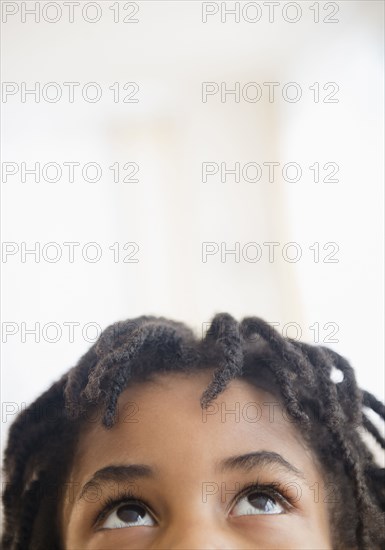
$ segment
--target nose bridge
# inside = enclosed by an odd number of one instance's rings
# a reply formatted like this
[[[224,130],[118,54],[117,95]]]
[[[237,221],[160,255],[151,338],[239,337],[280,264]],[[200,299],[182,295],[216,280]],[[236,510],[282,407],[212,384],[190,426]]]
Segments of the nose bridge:
[[[177,510],[173,510],[173,514],[170,518],[160,545],[156,548],[172,550],[228,550],[237,548],[235,541],[228,540],[231,536],[226,528],[226,522],[225,518],[221,516],[216,506],[210,506],[209,502],[203,502],[201,498],[190,502],[189,507],[184,500],[184,506],[178,506]]]
[[[157,539],[154,549],[162,550],[238,550],[243,546],[238,535],[230,527],[226,518],[225,504],[222,499],[219,480],[213,481],[214,477],[209,474],[202,480],[192,476],[186,476],[186,472],[177,468],[169,473],[167,499],[161,524],[161,535]],[[194,455],[195,464],[202,461],[202,456]],[[207,466],[204,462],[200,467],[202,471],[207,471]]]
[[[184,524],[174,525],[170,528],[161,542],[160,549],[169,550],[227,550],[238,548],[235,546],[230,546],[228,539],[223,532],[212,524],[208,525],[208,522],[201,524],[195,522],[192,519],[189,525]]]

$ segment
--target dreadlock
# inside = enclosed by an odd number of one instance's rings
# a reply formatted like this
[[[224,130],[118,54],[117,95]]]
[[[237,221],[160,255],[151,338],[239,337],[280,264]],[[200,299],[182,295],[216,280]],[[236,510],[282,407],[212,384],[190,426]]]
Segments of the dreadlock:
[[[326,347],[313,346],[283,337],[266,322],[256,317],[245,318],[239,323],[226,313],[216,314],[205,337],[200,339],[184,324],[160,317],[144,316],[114,324],[106,328],[97,341],[74,366],[27,408],[21,412],[11,426],[4,461],[5,488],[3,492],[4,524],[2,543],[3,550],[63,550],[57,522],[53,517],[62,497],[57,488],[64,486],[76,445],[76,439],[88,411],[97,406],[102,412],[102,422],[107,430],[115,424],[119,394],[134,381],[145,381],[155,374],[175,371],[190,373],[216,365],[211,381],[201,396],[200,404],[203,410],[223,391],[231,380],[242,377],[258,382],[264,371],[270,373],[288,414],[299,427],[318,457],[326,474],[332,476],[344,504],[343,515],[337,510],[333,511],[334,547],[347,548],[355,546],[360,550],[385,549],[385,535],[382,527],[385,517],[385,469],[379,467],[361,435],[365,430],[385,449],[385,440],[363,409],[369,409],[385,420],[385,407],[371,394],[358,388],[353,369],[344,358]],[[336,384],[331,375],[336,368],[344,378]]]

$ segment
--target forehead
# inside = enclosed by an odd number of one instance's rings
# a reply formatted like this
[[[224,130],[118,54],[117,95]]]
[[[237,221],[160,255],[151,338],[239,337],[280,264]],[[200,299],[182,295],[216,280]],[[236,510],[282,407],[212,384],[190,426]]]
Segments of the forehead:
[[[233,379],[205,411],[200,408],[200,397],[212,378],[213,369],[190,374],[170,373],[157,375],[150,381],[130,385],[118,398],[117,421],[111,429],[107,429],[101,424],[102,412],[85,423],[75,457],[74,467],[81,478],[108,463],[135,461],[154,465],[165,477],[183,473],[194,464],[194,476],[200,471],[206,474],[213,471],[219,460],[224,457],[261,450],[277,452],[302,468],[313,461],[310,451],[306,447],[299,431],[290,420],[276,396],[242,379]]]

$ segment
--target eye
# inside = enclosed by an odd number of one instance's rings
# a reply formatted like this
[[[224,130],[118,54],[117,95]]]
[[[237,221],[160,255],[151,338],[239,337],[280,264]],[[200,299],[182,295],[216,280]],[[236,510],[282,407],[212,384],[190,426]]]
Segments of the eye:
[[[239,497],[238,498],[232,510],[232,515],[240,516],[247,515],[283,514],[290,505],[284,497],[275,490],[270,488],[252,487],[247,493]]]
[[[116,506],[109,512],[105,510],[99,520],[100,529],[114,529],[130,527],[147,526],[152,526],[156,523],[145,506],[139,502],[124,502]],[[104,520],[102,524],[100,520]]]

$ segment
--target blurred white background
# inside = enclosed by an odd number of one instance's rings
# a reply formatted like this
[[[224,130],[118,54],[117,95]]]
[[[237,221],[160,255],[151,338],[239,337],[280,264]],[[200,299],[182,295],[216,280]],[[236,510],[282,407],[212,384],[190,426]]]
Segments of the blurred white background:
[[[20,91],[3,99],[3,162],[16,163],[19,171],[2,181],[2,241],[19,247],[14,254],[3,255],[2,330],[3,436],[15,411],[32,400],[75,363],[92,343],[98,325],[102,329],[112,322],[145,314],[161,315],[187,322],[199,333],[216,312],[227,311],[240,320],[245,315],[258,315],[295,337],[299,325],[302,339],[313,344],[319,327],[319,343],[330,346],[352,361],[360,384],[384,400],[383,333],[383,5],[382,1],[300,2],[301,18],[293,23],[294,8],[281,1],[270,23],[267,3],[255,2],[261,11],[260,21],[250,24],[241,14],[239,23],[230,14],[221,22],[222,3],[178,1],[138,2],[137,24],[122,22],[134,3],[99,1],[102,17],[92,24],[79,15],[86,2],[81,2],[72,24],[62,2],[63,15],[55,24],[45,20],[55,17],[55,6],[43,8],[48,2],[11,2],[2,25],[2,81],[32,88],[36,83],[58,82],[64,97],[54,104],[28,95],[22,103]],[[218,173],[202,181],[203,162],[234,164],[258,163],[264,169],[260,181],[237,181],[230,174],[223,183]],[[257,103],[216,94],[202,101],[202,82],[222,83],[229,89],[256,81],[264,92]],[[220,252],[202,261],[202,245],[205,241],[232,249],[236,244],[259,243],[263,254],[257,263],[228,255],[221,260]],[[57,242],[64,256],[56,263],[20,255],[22,244]],[[63,177],[56,182],[20,177],[23,161],[27,167],[54,162],[63,167]],[[99,163],[103,176],[96,182],[85,181],[79,170],[71,183],[63,162]],[[139,167],[138,182],[114,182],[110,166],[134,161]],[[100,102],[85,102],[79,90],[88,82],[97,82],[104,92]],[[103,251],[100,262],[85,262],[80,249],[86,243],[97,242]],[[290,161],[300,164],[303,174],[298,182],[284,180],[281,167]],[[284,84],[294,82],[301,86],[302,98],[296,102],[286,101],[281,94]],[[301,247],[302,256],[296,263],[283,260],[282,249],[290,241]],[[138,86],[137,103],[124,103],[122,85],[134,81]],[[124,263],[122,245],[127,242],[137,242],[136,263]],[[326,163],[338,164],[337,182],[322,181],[331,171],[323,168]],[[337,102],[322,101],[336,88],[322,88],[328,81],[338,84]],[[40,23],[29,14],[22,21],[22,3],[30,10],[38,4]],[[264,161],[281,163],[271,183]],[[78,242],[74,262],[69,262],[65,242]],[[64,82],[80,82],[71,104]],[[269,103],[267,82],[277,82],[274,101]],[[266,242],[277,242],[274,261],[270,262]],[[112,243],[120,243],[120,262],[113,262]],[[113,102],[112,84],[120,83],[120,102]],[[216,11],[206,22],[202,23],[202,10]],[[314,164],[320,165],[320,182],[314,182]],[[320,102],[314,102],[315,83],[319,83]],[[315,250],[314,243],[319,243],[320,260],[315,263]],[[256,251],[250,247],[246,252],[251,259]],[[314,21],[317,4],[321,21]],[[226,2],[227,9],[234,9],[235,2]],[[247,17],[259,13],[252,6]],[[324,262],[328,254],[338,262]],[[89,7],[89,19],[98,12]],[[119,7],[119,23],[113,21]],[[329,16],[338,22],[323,22]],[[69,323],[75,328],[71,339]],[[337,243],[323,250],[326,243]],[[36,334],[24,332],[36,328]]]

